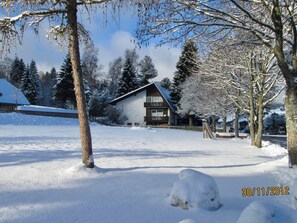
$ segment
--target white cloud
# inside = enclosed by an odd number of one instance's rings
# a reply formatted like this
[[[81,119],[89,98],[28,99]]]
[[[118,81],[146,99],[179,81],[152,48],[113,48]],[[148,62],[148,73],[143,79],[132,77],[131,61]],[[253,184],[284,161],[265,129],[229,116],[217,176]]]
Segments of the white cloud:
[[[146,55],[150,56],[152,59],[155,66],[158,71],[158,77],[156,77],[156,80],[159,81],[163,79],[165,77],[172,79],[174,72],[176,69],[176,64],[178,60],[180,53],[180,49],[178,48],[169,48],[165,46],[160,47],[156,48],[152,46],[151,46],[147,48],[143,48],[140,52],[140,54],[142,58]]]
[[[178,60],[181,50],[178,48],[171,48],[167,46],[163,46],[157,48],[153,46],[143,47],[139,49],[135,47],[137,47],[135,38],[128,32],[124,31],[117,31],[111,36],[110,41],[104,44],[96,44],[99,49],[99,61],[104,65],[104,69],[107,73],[109,61],[110,62],[119,56],[123,56],[126,49],[130,49],[136,48],[138,53],[141,59],[146,55],[151,57],[159,74],[156,80],[158,81],[166,77],[172,79],[176,64]]]
[[[180,54],[180,48],[171,48],[167,46],[157,47],[152,46],[137,48],[136,40],[129,32],[120,30],[113,33],[103,32],[101,33],[111,38],[106,38],[98,43],[94,36],[93,39],[96,46],[99,50],[99,63],[104,65],[104,71],[107,72],[109,67],[109,63],[119,56],[123,56],[126,49],[136,49],[141,59],[146,55],[151,57],[159,74],[155,80],[159,81],[165,77],[172,79],[176,63]],[[64,59],[65,55],[67,52],[67,45],[62,50],[56,42],[47,40],[44,30],[41,29],[38,37],[32,32],[26,32],[24,36],[23,45],[11,49],[10,57],[13,58],[17,55],[18,57],[23,59],[25,63],[30,63],[31,59],[35,61],[38,67],[38,70],[43,72],[50,71],[54,66],[59,71]]]
[[[40,32],[38,36],[31,32],[25,32],[23,40],[21,45],[17,45],[11,49],[10,57],[13,58],[17,56],[22,59],[23,59],[26,64],[31,62],[33,59],[36,63],[39,71],[45,71],[43,72],[50,71],[54,66],[58,71],[63,61],[63,59],[67,51],[67,48],[61,49],[59,45],[54,41],[50,42],[46,37],[45,30],[41,29],[40,28]]]

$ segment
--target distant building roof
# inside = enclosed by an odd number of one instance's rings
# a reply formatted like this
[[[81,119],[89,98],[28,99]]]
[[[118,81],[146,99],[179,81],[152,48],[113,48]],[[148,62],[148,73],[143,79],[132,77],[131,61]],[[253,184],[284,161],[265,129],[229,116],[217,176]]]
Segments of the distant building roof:
[[[129,97],[134,94],[138,94],[137,93],[142,91],[146,89],[151,86],[155,86],[160,93],[163,97],[169,106],[172,110],[175,110],[175,107],[171,100],[170,93],[167,89],[163,88],[160,83],[156,82],[153,82],[132,91],[126,94],[121,96],[114,99],[110,102],[112,104],[122,100]]]
[[[0,104],[10,104],[23,105],[27,105],[31,104],[29,102],[22,92],[17,88],[6,80],[4,79],[0,79]]]

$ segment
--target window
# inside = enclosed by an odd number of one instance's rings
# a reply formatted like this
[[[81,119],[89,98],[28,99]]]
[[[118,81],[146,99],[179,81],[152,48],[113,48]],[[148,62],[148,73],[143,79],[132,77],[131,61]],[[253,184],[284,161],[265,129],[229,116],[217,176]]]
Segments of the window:
[[[163,110],[161,109],[154,109],[156,110],[151,110],[151,115],[154,117],[162,117],[163,115]]]
[[[156,102],[163,102],[163,98],[159,96],[148,96],[147,98],[147,102],[153,103]]]
[[[3,96],[3,95],[0,91],[0,97]]]

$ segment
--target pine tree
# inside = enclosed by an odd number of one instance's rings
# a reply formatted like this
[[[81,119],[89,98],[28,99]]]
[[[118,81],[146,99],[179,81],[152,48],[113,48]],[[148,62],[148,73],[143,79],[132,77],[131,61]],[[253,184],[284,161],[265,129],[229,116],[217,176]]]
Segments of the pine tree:
[[[22,77],[25,71],[26,66],[22,59],[20,59],[17,57],[16,56],[12,63],[11,68],[9,75],[9,79],[10,83],[17,87],[21,89],[22,85],[21,80],[22,82]]]
[[[67,54],[61,67],[60,71],[57,76],[57,82],[54,87],[54,97],[53,99],[57,107],[70,108],[76,107],[76,103],[72,73],[72,67],[69,54]]]
[[[137,81],[135,67],[133,66],[133,62],[130,57],[127,57],[125,61],[123,71],[120,80],[119,80],[117,92],[117,96],[120,96],[130,92],[138,88],[139,86]]]
[[[140,86],[143,86],[149,83],[149,79],[151,79],[155,78],[158,74],[157,70],[156,70],[151,58],[149,56],[145,56],[139,63],[140,70],[139,71],[139,82]]]
[[[178,63],[177,61],[176,67],[177,71],[175,72],[172,85],[170,91],[170,95],[175,103],[179,104],[178,103],[181,97],[181,90],[182,92],[181,86],[185,81],[187,77],[189,77],[193,74],[198,72],[199,70],[199,65],[198,50],[196,44],[196,42],[192,39],[188,39],[190,40],[187,40],[184,46],[180,57]]]
[[[41,77],[41,82],[42,100],[42,105],[51,106],[53,106],[53,89],[57,81],[57,73],[55,68],[52,68],[50,72],[46,72],[44,76],[43,74]]]
[[[35,61],[33,60],[32,60],[29,67],[30,77],[31,75],[33,87],[35,89],[31,89],[35,92],[36,96],[36,102],[33,104],[39,104],[39,103],[41,99],[41,94],[40,96],[41,88],[40,78],[39,76],[37,66]]]
[[[169,78],[166,77],[162,79],[160,83],[162,87],[168,90],[169,90],[171,86],[171,82]]]
[[[110,96],[107,87],[101,89],[99,89],[91,96],[89,108],[89,115],[93,117],[102,117],[107,115],[108,101],[110,100]]]
[[[38,91],[36,87],[36,78],[32,75],[30,67],[30,65],[27,65],[24,72],[22,76],[21,85],[21,87],[22,91],[31,104],[37,104],[38,98]]]

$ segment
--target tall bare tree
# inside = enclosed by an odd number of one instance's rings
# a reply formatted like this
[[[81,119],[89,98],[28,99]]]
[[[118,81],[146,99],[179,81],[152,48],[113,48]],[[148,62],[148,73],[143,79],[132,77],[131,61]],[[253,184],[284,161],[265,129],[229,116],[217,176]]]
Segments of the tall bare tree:
[[[82,161],[87,168],[93,168],[94,164],[92,148],[92,142],[84,90],[80,54],[79,40],[90,40],[88,32],[84,28],[82,24],[78,23],[77,12],[78,8],[83,8],[88,12],[101,6],[109,6],[106,4],[111,4],[111,9],[115,10],[121,7],[115,7],[127,2],[123,0],[112,1],[112,0],[64,0],[66,1],[54,0],[49,1],[41,0],[24,0],[20,1],[12,0],[2,0],[0,3],[0,8],[2,11],[7,10],[7,16],[0,18],[0,36],[1,52],[8,49],[18,41],[21,43],[23,34],[27,27],[31,27],[37,35],[39,31],[39,25],[47,19],[50,27],[49,31],[49,35],[55,39],[59,39],[67,42],[69,50],[72,66],[75,91],[80,127],[80,131],[82,150]],[[134,3],[139,2],[135,0]]]
[[[179,41],[187,37],[205,38],[208,41],[223,39],[226,35],[233,35],[234,31],[241,30],[250,34],[254,37],[252,41],[249,39],[241,39],[240,42],[261,43],[270,49],[276,57],[278,64],[286,83],[286,93],[285,102],[289,160],[289,167],[297,166],[297,71],[297,2],[288,0],[232,0],[228,1],[222,0],[173,0],[155,1],[155,11],[154,16],[144,13],[142,18],[142,22],[138,32],[139,37],[143,40],[147,40],[156,36],[166,34],[160,44],[175,41]]]

